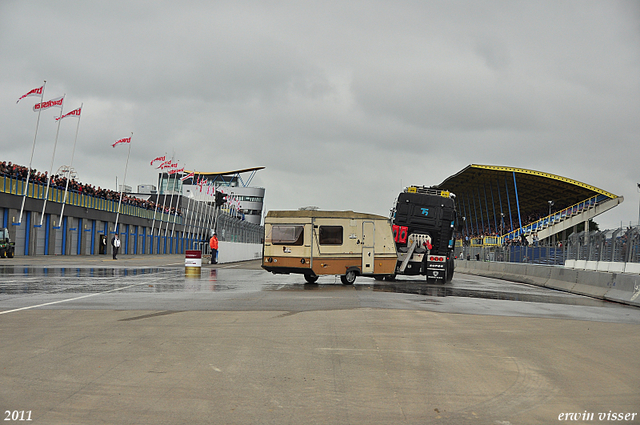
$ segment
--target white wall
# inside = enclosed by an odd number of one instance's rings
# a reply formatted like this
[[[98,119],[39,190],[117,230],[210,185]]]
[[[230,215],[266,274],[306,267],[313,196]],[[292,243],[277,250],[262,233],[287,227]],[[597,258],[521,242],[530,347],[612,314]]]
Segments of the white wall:
[[[220,241],[219,243],[218,258],[218,263],[226,263],[259,259],[262,257],[262,244],[241,243]]]

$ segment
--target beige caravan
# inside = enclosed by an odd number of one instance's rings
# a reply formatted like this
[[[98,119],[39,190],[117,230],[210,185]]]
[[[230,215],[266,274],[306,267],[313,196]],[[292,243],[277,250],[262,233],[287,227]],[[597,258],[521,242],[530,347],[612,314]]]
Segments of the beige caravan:
[[[303,274],[307,282],[315,283],[320,275],[340,275],[343,284],[353,284],[358,275],[380,278],[394,274],[397,261],[396,248],[389,219],[383,216],[347,211],[331,211],[300,210],[296,211],[269,211],[265,220],[265,234],[262,267],[269,272],[286,274],[293,273]]]

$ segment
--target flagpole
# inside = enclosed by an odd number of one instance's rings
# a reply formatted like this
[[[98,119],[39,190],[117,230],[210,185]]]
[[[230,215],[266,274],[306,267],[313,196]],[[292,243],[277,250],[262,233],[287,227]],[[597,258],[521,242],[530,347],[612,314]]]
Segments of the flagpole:
[[[192,193],[192,197],[194,201],[194,205],[192,207],[188,201],[187,216],[185,224],[185,230],[187,234],[187,243],[190,248],[189,244],[191,243],[192,234],[191,227],[192,220],[193,222],[194,211],[197,205],[196,195],[194,190]],[[194,171],[194,176],[192,179],[192,184],[195,178],[195,169]],[[188,199],[191,200],[191,198]]]
[[[54,161],[57,145],[59,133],[60,124],[61,120],[58,118],[58,122],[52,157],[48,178],[47,181],[47,185],[45,193],[45,199],[44,197],[43,207],[40,219],[40,223],[38,227],[42,227],[43,221],[44,219],[46,206],[49,192],[50,184],[52,177],[52,172]],[[63,96],[63,104],[61,105],[59,118],[61,118],[63,113],[64,105],[64,100],[66,93]],[[60,221],[58,228],[63,224]]]
[[[128,154],[125,166],[124,179],[123,177],[122,190],[120,192],[117,214],[114,229],[115,234],[118,234],[118,224],[123,194],[124,187],[126,183],[126,178],[131,147],[131,141],[133,134],[133,132],[131,132],[131,136],[128,144],[129,144]]]
[[[39,124],[40,116],[42,108],[40,107],[38,110],[38,114],[35,133],[33,142],[32,147],[31,155],[29,163],[29,170],[27,176],[26,184],[23,192],[23,196],[21,208],[19,218],[17,225],[20,225],[22,220],[25,203],[28,190],[29,181],[31,172],[32,162],[34,154],[36,142],[37,135]],[[43,103],[46,81],[45,79],[42,88],[41,99],[40,104]]]
[[[60,222],[62,222],[68,191],[69,181],[71,177],[71,171],[74,159],[75,150],[76,146],[79,129],[79,125],[81,117],[82,116],[78,116],[78,120],[72,153],[71,162],[68,170],[64,196],[60,216]],[[80,112],[82,109],[83,103],[81,103]]]
[[[193,214],[192,213],[191,198],[188,199],[188,200],[186,213],[183,238],[186,235],[187,244],[187,248],[190,249],[190,225],[189,227],[190,222],[190,218]]]
[[[175,192],[175,175],[176,173],[173,174],[174,178],[174,183],[172,187],[172,189],[169,207],[169,216],[165,229],[165,241],[168,233],[169,221],[170,221],[172,216],[171,211],[172,204],[174,192]],[[168,174],[168,183],[170,180],[171,174]],[[171,240],[171,243],[173,243],[173,240]],[[171,249],[169,249],[169,252],[171,252]],[[168,247],[171,248],[171,247],[172,246]]]
[[[182,199],[183,195],[182,193],[183,185],[183,181],[181,176],[180,181],[180,186],[181,184],[180,191],[179,200],[176,204],[182,206]],[[176,220],[174,220],[174,222],[172,226],[172,230],[171,234],[173,238],[174,234]],[[183,246],[184,248],[184,229],[185,227],[183,222],[183,232],[182,236]],[[178,206],[176,206],[176,215],[178,212]],[[189,200],[187,203],[187,210],[188,208]],[[186,168],[186,164],[185,167],[183,168]]]
[[[156,200],[154,210],[154,214],[152,223],[151,236],[150,250],[151,254],[153,252],[154,240],[154,230],[157,212],[159,196],[159,192],[161,180],[160,179],[158,187],[158,190],[156,194]],[[166,159],[166,151],[165,153],[165,161]],[[153,163],[155,160],[151,162]]]
[[[179,182],[180,187],[180,191],[178,200],[175,208],[176,210],[176,216],[174,216],[174,220],[172,226],[171,236],[173,239],[174,235],[175,225],[177,217],[178,209],[178,205],[181,204],[182,192],[182,179],[180,179],[180,184]],[[184,173],[184,168],[186,168],[186,165],[184,165],[183,167],[183,171]]]
[[[199,217],[201,213],[201,209],[203,202],[204,201],[198,201],[198,203],[193,215],[192,220],[191,231],[191,235],[192,239],[196,239],[197,228],[199,221]]]
[[[214,220],[215,204],[215,182],[212,186],[213,192],[213,203],[214,205],[213,210],[210,206],[207,221],[207,230],[211,233],[216,233],[215,230],[214,226],[215,224]]]
[[[158,230],[158,242],[160,242],[161,231],[162,225],[163,214],[165,213],[166,199],[167,195],[166,194],[166,189],[168,186],[168,178],[167,180],[167,184],[165,188],[163,199],[162,209],[161,211],[160,222]],[[173,161],[173,157],[171,161],[172,163]],[[164,174],[164,170],[163,168],[163,173],[161,174]],[[159,248],[158,246],[158,252],[160,249]],[[161,180],[163,177],[162,175]]]

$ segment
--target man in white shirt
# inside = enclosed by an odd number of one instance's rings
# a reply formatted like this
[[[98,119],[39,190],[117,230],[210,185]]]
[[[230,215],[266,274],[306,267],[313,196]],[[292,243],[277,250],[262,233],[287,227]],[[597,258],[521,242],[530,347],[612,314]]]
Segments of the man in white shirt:
[[[117,260],[117,256],[120,245],[120,241],[118,236],[119,235],[115,234],[111,242],[113,249],[113,259],[116,260]]]

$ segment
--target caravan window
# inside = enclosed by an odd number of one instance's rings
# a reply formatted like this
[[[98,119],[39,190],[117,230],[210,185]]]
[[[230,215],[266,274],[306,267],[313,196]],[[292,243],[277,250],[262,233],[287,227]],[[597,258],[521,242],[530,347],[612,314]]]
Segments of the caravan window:
[[[343,226],[319,226],[319,245],[342,245],[343,241]]]
[[[288,225],[272,225],[271,240],[273,244],[278,245],[303,245],[304,235],[304,226]]]

